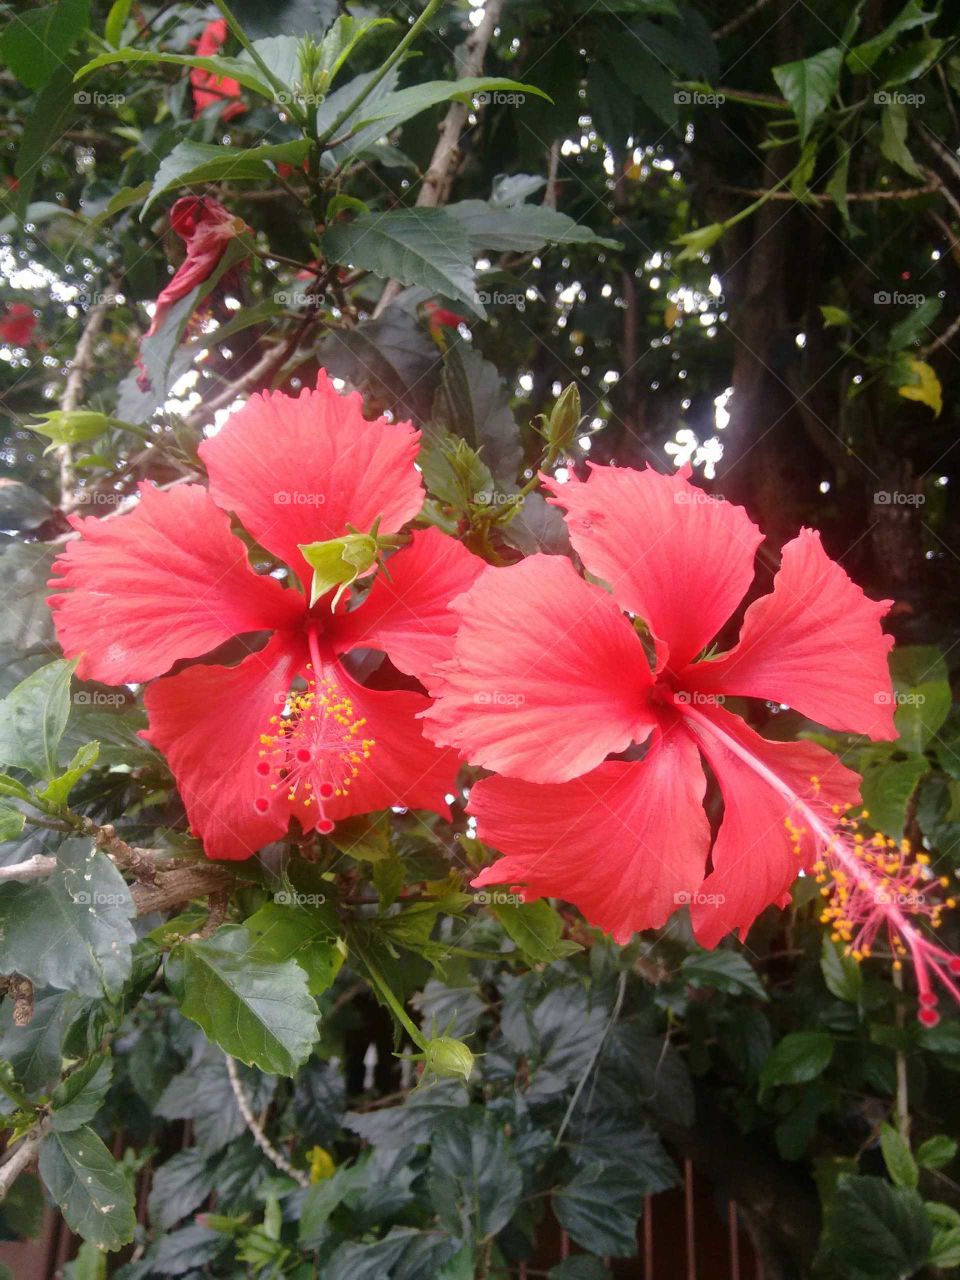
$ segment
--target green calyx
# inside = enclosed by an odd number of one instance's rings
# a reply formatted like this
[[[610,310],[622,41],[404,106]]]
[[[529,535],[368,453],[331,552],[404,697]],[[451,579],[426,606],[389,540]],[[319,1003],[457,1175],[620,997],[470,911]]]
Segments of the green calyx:
[[[310,596],[311,608],[325,593],[337,589],[330,606],[332,611],[336,608],[343,594],[352,583],[381,567],[386,571],[382,556],[385,551],[403,545],[405,539],[395,536],[379,536],[380,516],[367,534],[347,525],[348,533],[338,538],[298,545],[301,552],[313,571]]]

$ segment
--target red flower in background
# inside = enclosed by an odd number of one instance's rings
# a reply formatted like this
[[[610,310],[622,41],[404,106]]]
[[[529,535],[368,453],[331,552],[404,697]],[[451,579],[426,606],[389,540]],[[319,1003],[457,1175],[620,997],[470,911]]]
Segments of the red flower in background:
[[[0,321],[0,339],[14,347],[23,348],[31,344],[36,326],[37,320],[32,308],[28,304],[20,303],[7,304],[5,317]]]
[[[466,322],[466,317],[451,310],[442,307],[434,300],[429,300],[422,305],[428,320],[428,329],[432,336],[436,337],[441,334],[444,328],[451,328],[456,329],[461,324]]]
[[[227,77],[219,77],[212,72],[201,68],[193,68],[190,73],[190,80],[193,91],[195,118],[211,105],[231,100],[238,100],[241,96],[241,89],[237,80]],[[226,42],[227,34],[227,21],[221,18],[209,22],[195,44],[195,51],[199,56],[210,57],[215,56]],[[246,111],[243,101],[230,101],[221,113],[221,119],[225,122]]]
[[[456,620],[447,601],[471,583],[483,564],[459,543],[434,529],[419,532],[389,559],[390,579],[379,575],[360,607],[331,612],[329,594],[309,608],[305,596],[251,570],[245,545],[230,530],[230,510],[258,543],[301,575],[309,571],[298,546],[345,535],[348,525],[393,534],[421,510],[423,486],[414,464],[420,435],[409,424],[363,419],[359,395],[339,396],[321,370],[315,392],[254,395],[200,451],[210,477],[209,488],[185,484],[162,492],[143,484],[136,509],[117,518],[70,518],[80,535],[55,562],[51,604],[64,653],[79,658],[78,675],[111,684],[150,681],[145,697],[150,723],[144,736],[168,758],[193,826],[210,857],[243,858],[282,835],[295,815],[306,830],[328,831],[344,817],[399,805],[450,814],[443,796],[452,789],[458,768],[457,753],[437,749],[424,737],[417,716],[430,705],[421,692],[376,690],[364,686],[342,661],[353,649],[381,649],[401,672],[421,680],[450,652]],[[234,667],[201,663],[167,676],[174,663],[203,656],[234,636],[272,630],[268,643]]]
[[[476,783],[469,798],[479,837],[507,855],[481,873],[474,885],[515,884],[530,898],[553,895],[576,904],[589,921],[625,943],[635,931],[663,925],[678,905],[689,903],[694,930],[705,947],[737,928],[743,936],[765,906],[785,903],[799,870],[816,868],[824,881],[838,872],[849,897],[827,909],[837,937],[862,953],[885,922],[897,951],[913,953],[923,996],[929,1004],[928,964],[943,978],[951,960],[918,932],[906,908],[882,890],[891,877],[917,881],[913,868],[882,869],[840,825],[841,815],[859,800],[859,777],[817,743],[767,741],[722,705],[728,695],[776,700],[831,728],[888,740],[896,737],[887,654],[893,641],[879,627],[890,602],[872,602],[824,552],[818,533],[805,529],[785,547],[772,593],[747,608],[738,645],[725,654],[696,660],[736,610],[753,578],[754,555],[763,537],[742,509],[702,493],[682,474],[594,467],[587,482],[543,480],[567,515],[572,543],[588,572],[610,584],[611,594],[581,579],[566,558],[538,554],[513,567],[489,569],[452,606],[463,618],[452,657],[429,687],[437,701],[425,714],[431,736],[499,774]],[[706,782],[702,761],[711,768],[723,798],[723,817],[714,840],[703,804]],[[655,659],[649,663],[633,617],[644,619]]]

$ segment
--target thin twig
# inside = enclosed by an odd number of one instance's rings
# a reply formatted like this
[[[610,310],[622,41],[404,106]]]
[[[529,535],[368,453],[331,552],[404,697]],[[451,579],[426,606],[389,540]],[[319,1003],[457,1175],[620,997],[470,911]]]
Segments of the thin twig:
[[[4,1199],[21,1173],[28,1167],[37,1156],[47,1131],[48,1121],[44,1120],[31,1129],[8,1154],[4,1162],[0,1167],[0,1202]]]
[[[116,284],[110,280],[104,293],[86,315],[85,323],[72,360],[59,406],[63,412],[73,412],[79,408],[82,400],[87,374],[92,371],[94,346],[105,321],[107,312],[116,300]],[[72,449],[69,444],[62,444],[57,449],[60,471],[60,508],[69,512],[76,504],[76,479]]]
[[[254,1115],[244,1092],[239,1076],[236,1059],[227,1054],[226,1063],[231,1085],[240,1113],[255,1141],[267,1158],[281,1171],[296,1181],[304,1189],[312,1184],[307,1173],[294,1167],[285,1156],[272,1145],[258,1120]]]

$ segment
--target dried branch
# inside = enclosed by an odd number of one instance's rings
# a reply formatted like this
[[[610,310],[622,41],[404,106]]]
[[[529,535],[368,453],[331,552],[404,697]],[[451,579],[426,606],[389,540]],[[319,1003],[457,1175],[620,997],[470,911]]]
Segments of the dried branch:
[[[4,1199],[18,1178],[36,1158],[46,1134],[49,1121],[44,1119],[33,1128],[7,1153],[5,1161],[0,1167],[0,1202]]]
[[[294,1167],[285,1156],[272,1145],[258,1120],[254,1115],[244,1092],[239,1076],[236,1059],[227,1054],[226,1063],[231,1085],[238,1107],[246,1125],[260,1149],[272,1164],[304,1188],[311,1186],[309,1175],[305,1172]]]

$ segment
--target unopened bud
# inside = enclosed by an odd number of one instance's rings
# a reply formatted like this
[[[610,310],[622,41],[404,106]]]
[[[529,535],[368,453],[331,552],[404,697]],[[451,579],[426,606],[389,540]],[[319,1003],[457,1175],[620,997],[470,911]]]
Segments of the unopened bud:
[[[475,1056],[466,1044],[459,1040],[444,1035],[428,1041],[423,1056],[426,1071],[442,1077],[459,1077],[466,1083],[470,1078],[475,1062]]]
[[[103,413],[87,410],[64,411],[54,410],[38,416],[41,420],[30,424],[30,428],[40,434],[47,436],[51,442],[46,451],[47,452],[60,445],[71,445],[84,442],[102,434],[116,421]]]
[[[550,453],[555,457],[570,450],[577,438],[582,420],[581,401],[579,390],[575,383],[570,383],[560,394],[549,416],[543,415],[542,433],[549,447]]]

